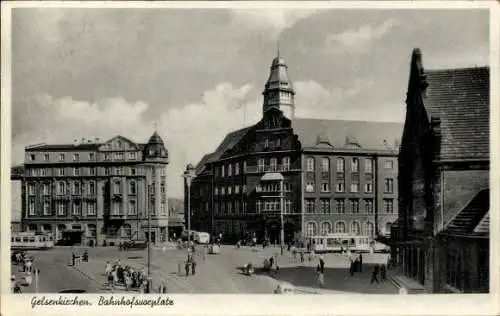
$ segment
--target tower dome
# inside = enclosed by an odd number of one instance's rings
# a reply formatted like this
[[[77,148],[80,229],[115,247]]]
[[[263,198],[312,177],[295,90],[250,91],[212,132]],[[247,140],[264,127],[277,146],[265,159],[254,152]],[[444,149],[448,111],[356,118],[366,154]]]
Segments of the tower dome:
[[[270,69],[270,73],[263,92],[264,99],[263,110],[264,113],[271,109],[279,109],[288,119],[293,120],[294,112],[294,96],[295,94],[292,83],[289,78],[288,73],[288,68],[282,56],[279,55],[279,49],[277,55],[273,60]]]
[[[149,159],[153,158],[161,158],[165,159],[168,158],[168,152],[166,148],[162,139],[156,131],[155,131],[151,137],[149,139],[144,149],[144,156]]]

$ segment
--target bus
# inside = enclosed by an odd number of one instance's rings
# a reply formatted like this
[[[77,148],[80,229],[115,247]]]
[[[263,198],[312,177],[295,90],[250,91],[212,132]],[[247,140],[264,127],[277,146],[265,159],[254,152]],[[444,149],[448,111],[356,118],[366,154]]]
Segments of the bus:
[[[51,233],[31,232],[19,232],[11,234],[11,250],[44,250],[54,248],[54,242],[53,237]]]
[[[191,234],[190,241],[200,244],[209,244],[210,240],[210,234],[205,232],[200,232],[192,230],[191,229]],[[184,241],[187,241],[187,237],[188,235],[187,230],[184,230],[181,235],[181,239]]]
[[[332,252],[338,252],[350,250],[353,251],[370,252],[374,251],[374,242],[372,237],[366,236],[354,235],[346,233],[332,233],[324,235],[318,236],[313,236],[308,238],[311,242],[312,249],[317,253]]]

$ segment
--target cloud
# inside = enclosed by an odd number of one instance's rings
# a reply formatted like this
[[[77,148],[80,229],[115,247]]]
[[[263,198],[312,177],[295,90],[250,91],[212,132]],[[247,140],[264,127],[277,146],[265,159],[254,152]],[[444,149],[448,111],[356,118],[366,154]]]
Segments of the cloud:
[[[364,25],[356,29],[350,29],[343,32],[329,35],[326,39],[326,49],[334,48],[338,49],[340,44],[345,49],[350,51],[365,52],[373,42],[383,37],[395,26],[399,23],[396,19],[391,18],[386,20],[381,24],[377,26]]]
[[[260,115],[260,103],[245,100],[252,86],[246,85],[235,87],[228,83],[222,83],[204,93],[199,103],[186,104],[181,108],[170,108],[154,121],[143,119],[149,105],[142,101],[130,102],[122,98],[111,98],[90,102],[63,98],[55,100],[46,95],[38,95],[18,101],[13,106],[13,140],[12,147],[13,163],[22,163],[24,146],[41,142],[52,143],[72,143],[73,139],[98,137],[103,141],[119,134],[138,142],[145,142],[153,132],[154,123],[158,123],[158,130],[165,142],[170,154],[169,173],[170,196],[178,197],[183,195],[181,175],[187,162],[197,163],[205,153],[212,152],[228,132],[243,127],[244,111],[246,111],[247,125],[257,121]]]
[[[258,10],[248,9],[232,10],[233,22],[236,25],[242,26],[248,29],[259,30],[269,30],[271,37],[275,38],[284,30],[292,27],[299,21],[304,19],[316,12],[315,10],[299,9],[282,9],[274,8],[272,9],[262,9]]]

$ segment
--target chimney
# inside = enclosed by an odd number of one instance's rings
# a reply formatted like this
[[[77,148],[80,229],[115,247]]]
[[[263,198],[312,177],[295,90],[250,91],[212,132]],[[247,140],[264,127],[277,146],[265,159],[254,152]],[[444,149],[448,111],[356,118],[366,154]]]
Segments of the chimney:
[[[98,143],[99,143],[99,138],[97,137],[95,137],[95,142]]]
[[[86,139],[83,137],[81,139],[81,143],[84,144]]]
[[[79,142],[78,143],[78,139],[74,139],[73,144],[74,146],[78,146]]]

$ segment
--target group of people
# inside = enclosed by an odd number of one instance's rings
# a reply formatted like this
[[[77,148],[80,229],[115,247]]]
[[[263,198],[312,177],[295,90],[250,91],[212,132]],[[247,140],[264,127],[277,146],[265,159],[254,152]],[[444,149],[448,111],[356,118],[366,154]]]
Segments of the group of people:
[[[12,254],[12,259],[13,263],[19,267],[21,267],[17,269],[22,271],[24,275],[22,278],[22,283],[16,279],[16,276],[14,275],[11,276],[11,289],[13,293],[22,293],[21,283],[26,286],[30,286],[33,282],[33,273],[39,274],[39,269],[33,269],[34,256],[29,255],[27,251],[18,251]]]
[[[350,264],[349,267],[349,272],[351,276],[353,276],[355,272],[362,272],[363,264],[363,257],[361,253],[351,253],[348,255]]]
[[[140,270],[136,270],[129,266],[123,266],[119,259],[115,264],[111,264],[108,260],[105,267],[105,273],[107,280],[108,288],[112,290],[118,285],[124,285],[126,291],[134,290],[138,290],[144,293],[149,293],[150,289],[150,284],[148,283],[152,281],[148,279],[145,269]],[[166,292],[166,285],[161,283],[160,288],[161,293]]]
[[[370,283],[377,282],[375,283],[379,283],[379,279],[378,278],[380,275],[381,281],[386,281],[387,275],[386,265],[382,264],[378,264],[380,265],[375,265],[372,273]]]
[[[81,261],[88,262],[89,260],[89,255],[87,250],[85,250],[82,255],[80,252],[72,251],[72,262],[71,260],[72,266],[80,265]]]

